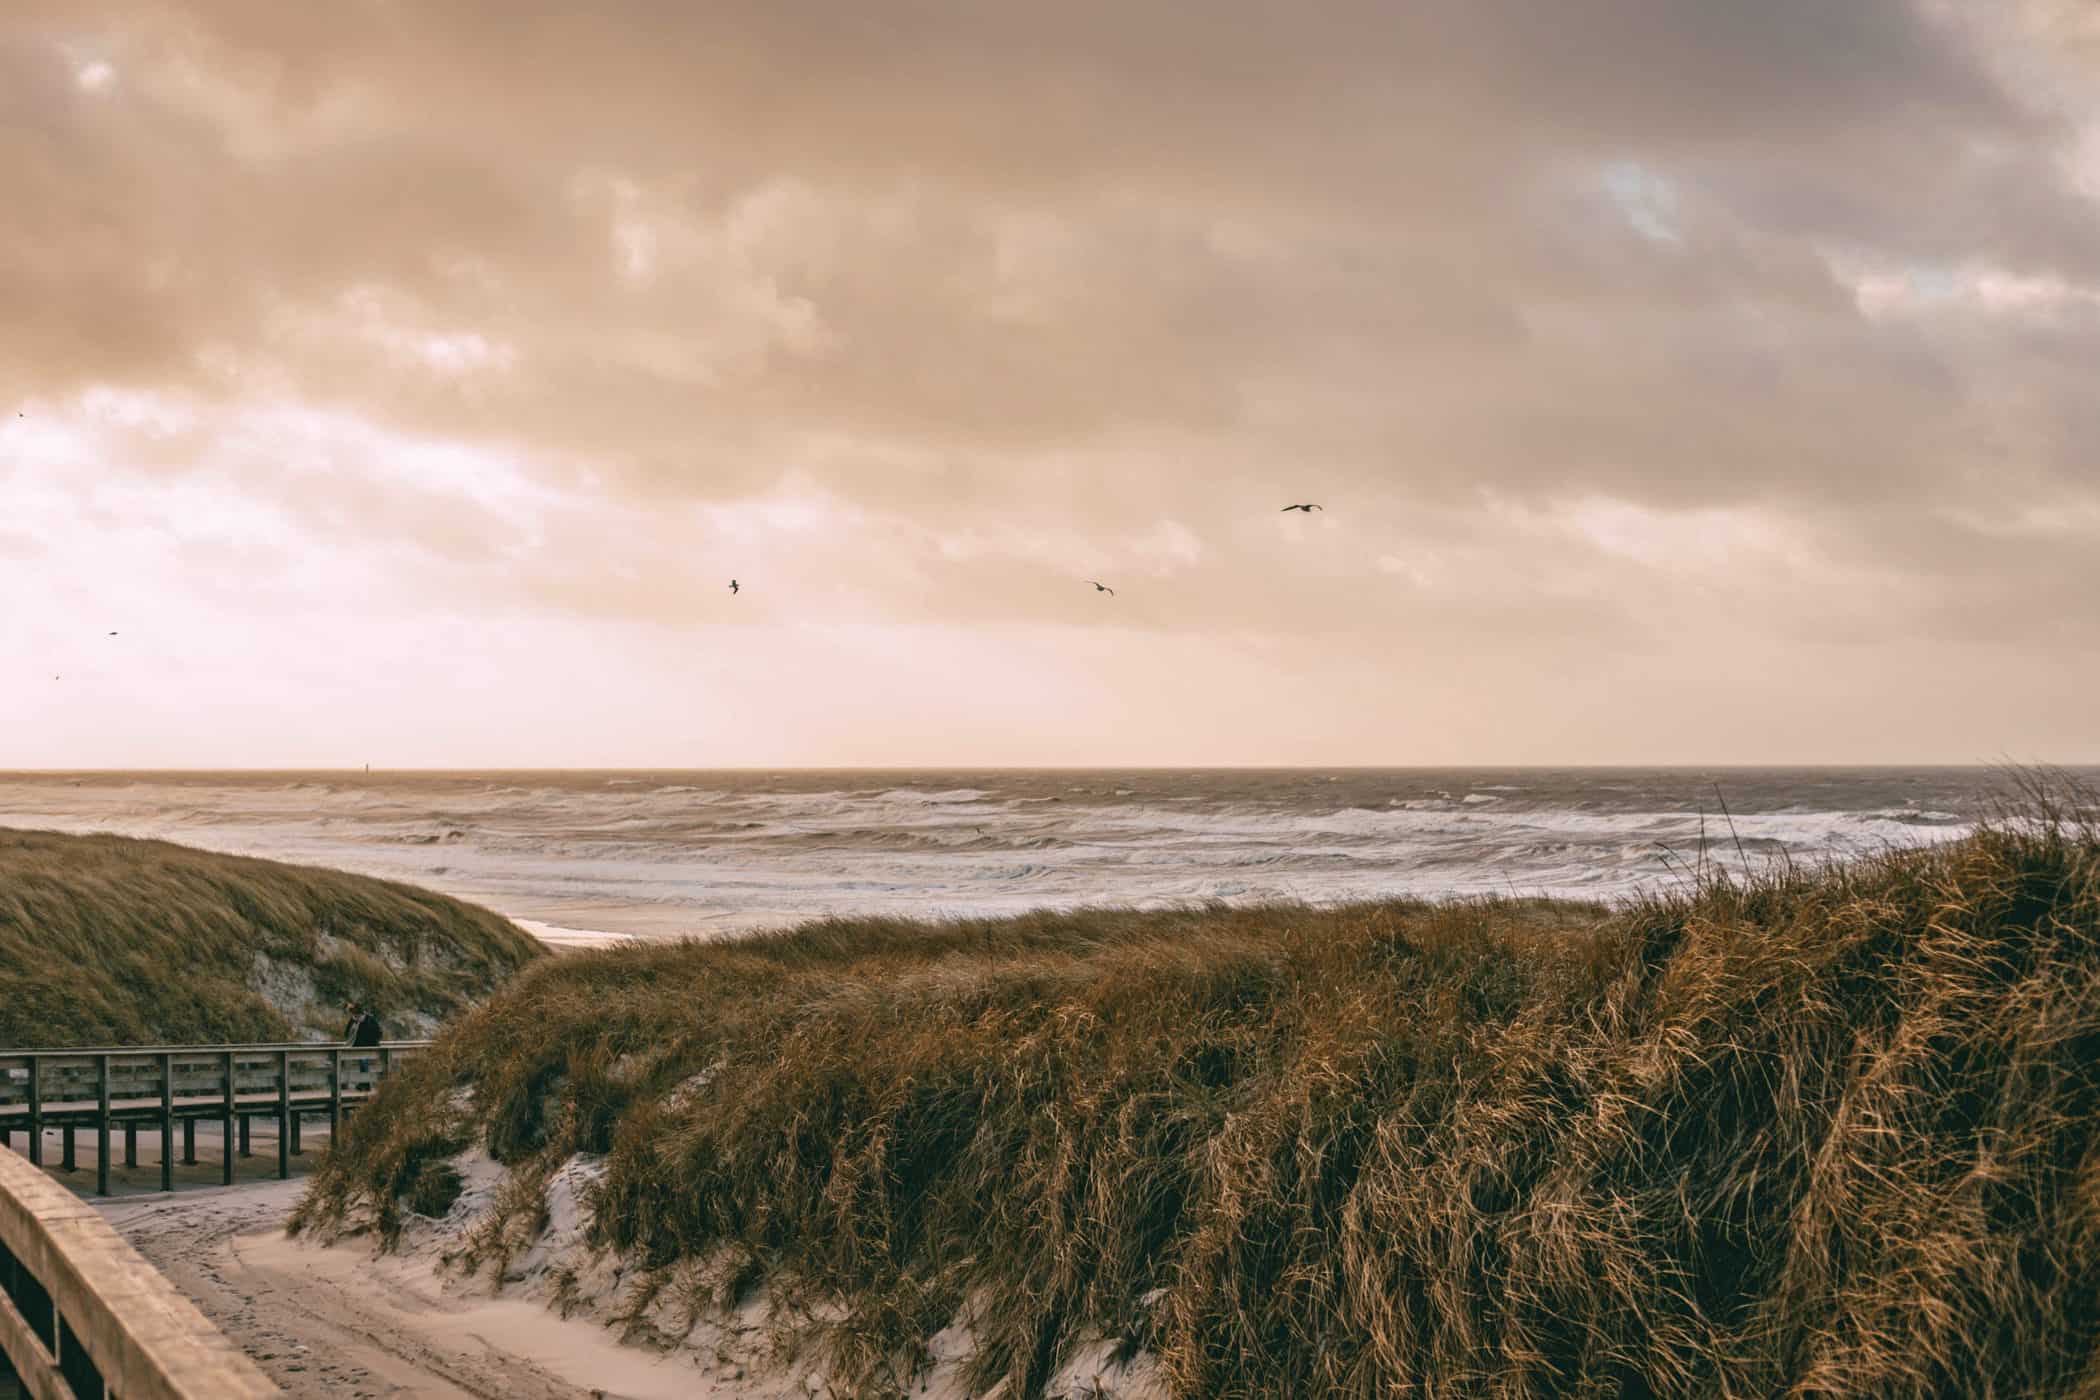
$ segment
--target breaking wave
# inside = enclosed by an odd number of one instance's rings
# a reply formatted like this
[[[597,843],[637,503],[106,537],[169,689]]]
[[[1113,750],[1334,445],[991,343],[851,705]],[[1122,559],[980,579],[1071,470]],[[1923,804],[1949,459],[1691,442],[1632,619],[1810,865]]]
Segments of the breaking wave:
[[[1681,879],[1686,862],[1813,862],[1963,835],[1987,803],[1992,776],[1975,770],[1543,770],[1123,771],[1119,772],[272,775],[0,775],[0,824],[166,837],[214,849],[322,864],[424,884],[483,902],[573,942],[591,929],[643,936],[734,931],[832,914],[961,915],[1092,904],[1154,905],[1195,900],[1345,900],[1520,893],[1607,899]]]

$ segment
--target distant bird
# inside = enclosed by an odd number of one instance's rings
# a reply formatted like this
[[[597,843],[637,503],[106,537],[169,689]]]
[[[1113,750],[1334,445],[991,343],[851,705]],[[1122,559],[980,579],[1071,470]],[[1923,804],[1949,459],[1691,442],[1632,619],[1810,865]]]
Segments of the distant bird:
[[[1280,513],[1286,513],[1293,511],[1309,513],[1316,510],[1324,510],[1321,505],[1313,503],[1286,505]]]
[[[120,634],[116,631],[110,631],[107,635],[111,637],[115,637]]]
[[[737,579],[732,579],[729,584],[729,591],[735,596],[740,590]]]
[[[1115,595],[1115,590],[1097,581],[1087,580],[1099,592],[1103,592],[1113,596]]]

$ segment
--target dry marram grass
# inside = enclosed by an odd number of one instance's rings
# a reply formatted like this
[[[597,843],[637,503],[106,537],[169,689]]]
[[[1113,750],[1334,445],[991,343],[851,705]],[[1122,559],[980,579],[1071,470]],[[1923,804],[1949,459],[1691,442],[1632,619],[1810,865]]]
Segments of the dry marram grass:
[[[487,910],[412,887],[343,873],[212,853],[163,842],[0,829],[0,1046],[45,1046],[273,1041],[341,1031],[341,1001],[353,997],[374,1008],[393,1035],[452,1016],[541,953],[536,941]]]
[[[1031,1394],[1079,1338],[1121,1338],[1156,1355],[1181,1396],[2094,1394],[2100,1386],[2100,843],[2059,815],[1837,870],[1706,881],[1676,896],[1616,910],[1535,902],[1046,914],[994,922],[827,921],[763,939],[594,952],[533,967],[381,1095],[319,1172],[299,1223],[327,1227],[355,1207],[394,1222],[421,1169],[476,1140],[519,1170],[517,1239],[536,1230],[533,1183],[574,1152],[609,1153],[594,1226],[600,1241],[656,1268],[729,1258],[727,1292],[762,1274],[806,1309],[789,1317],[861,1394],[908,1391],[924,1342],[966,1309],[977,1318],[976,1382]]]

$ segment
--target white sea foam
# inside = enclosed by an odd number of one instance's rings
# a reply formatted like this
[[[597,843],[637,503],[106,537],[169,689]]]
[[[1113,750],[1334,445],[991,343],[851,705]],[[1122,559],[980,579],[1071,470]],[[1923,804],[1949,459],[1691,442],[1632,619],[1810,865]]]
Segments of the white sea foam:
[[[1662,772],[1386,772],[1332,773],[694,774],[298,775],[0,775],[0,824],[158,836],[233,852],[324,864],[428,885],[491,904],[555,944],[588,945],[621,937],[721,933],[834,914],[965,915],[1094,904],[1153,906],[1193,900],[1337,900],[1511,892],[1609,898],[1679,880],[1682,862],[1812,862],[1962,835],[1989,777],[1973,770],[1689,774]]]

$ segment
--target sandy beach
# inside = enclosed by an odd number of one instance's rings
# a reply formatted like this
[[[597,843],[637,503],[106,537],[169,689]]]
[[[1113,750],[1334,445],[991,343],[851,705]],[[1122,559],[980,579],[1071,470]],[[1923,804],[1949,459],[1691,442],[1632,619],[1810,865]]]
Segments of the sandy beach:
[[[533,1302],[465,1295],[417,1259],[375,1258],[360,1244],[321,1248],[284,1237],[283,1223],[304,1185],[288,1181],[117,1201],[104,1208],[112,1224],[295,1400],[572,1400],[808,1394],[777,1387],[743,1386],[733,1373],[713,1378],[684,1356],[663,1356],[620,1345],[609,1332],[586,1320],[565,1321]]]

